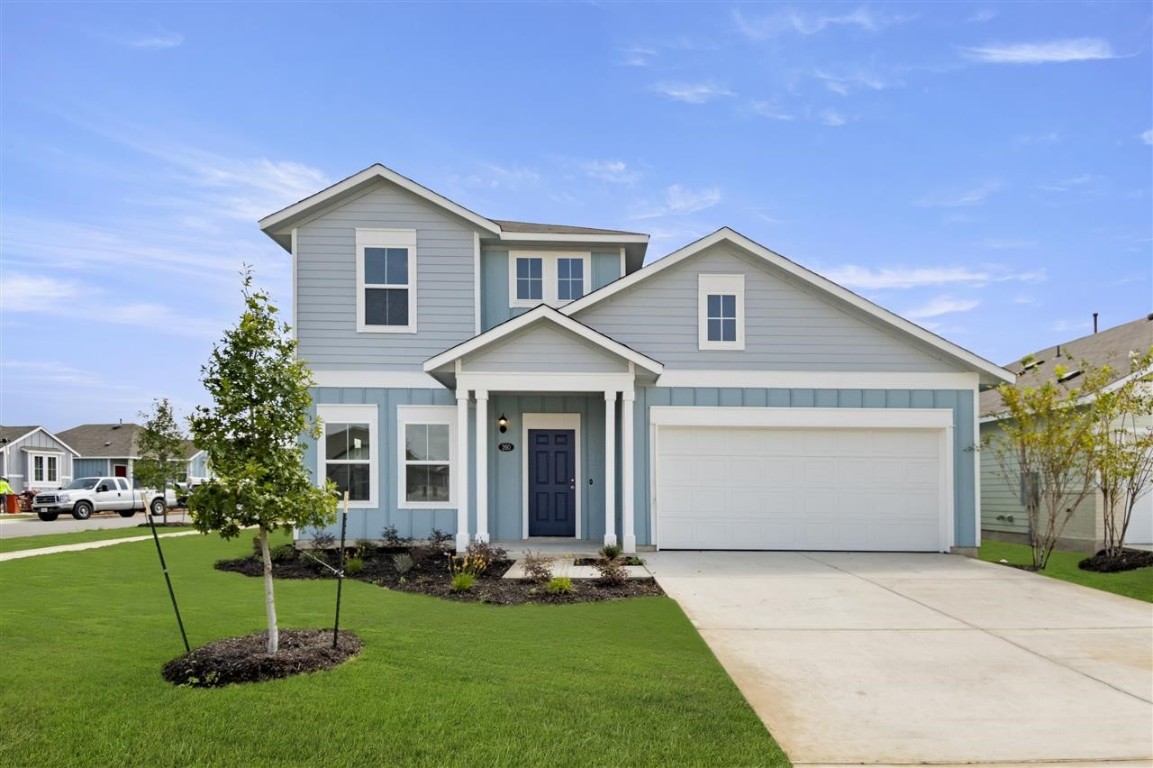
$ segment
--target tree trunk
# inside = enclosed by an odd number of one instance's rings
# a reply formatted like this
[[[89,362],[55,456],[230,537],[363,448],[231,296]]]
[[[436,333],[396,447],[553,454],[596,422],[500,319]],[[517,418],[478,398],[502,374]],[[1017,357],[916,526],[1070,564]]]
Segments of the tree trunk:
[[[272,564],[270,552],[268,531],[261,527],[259,537],[264,567],[264,580],[266,611],[268,626],[268,640],[267,651],[268,655],[275,655],[278,650],[278,629],[274,598],[274,591],[272,573]]]

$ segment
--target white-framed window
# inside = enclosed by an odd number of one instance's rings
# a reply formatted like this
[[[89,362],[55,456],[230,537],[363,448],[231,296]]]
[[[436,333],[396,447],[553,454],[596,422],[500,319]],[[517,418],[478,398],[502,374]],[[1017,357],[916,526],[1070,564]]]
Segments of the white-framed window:
[[[456,408],[452,406],[399,406],[397,410],[398,442],[398,507],[405,508],[444,509],[456,507],[455,471],[458,459],[456,452]]]
[[[60,456],[56,454],[29,453],[29,457],[31,465],[31,482],[38,485],[59,485],[60,481],[59,471],[60,467]]]
[[[559,306],[580,298],[591,290],[591,252],[542,252],[512,251],[509,255],[509,287],[510,307],[531,307],[543,303],[553,306]]]
[[[379,458],[378,407],[374,405],[317,405],[317,413],[322,422],[323,433],[318,445],[318,462],[317,471],[318,485],[326,479],[332,480],[341,493],[349,491],[349,508],[374,508],[379,506]]]
[[[356,229],[357,280],[357,328],[359,332],[412,333],[416,332],[417,300],[417,266],[416,231],[403,229]]]
[[[698,279],[699,326],[699,350],[744,350],[745,336],[744,274],[699,274]]]

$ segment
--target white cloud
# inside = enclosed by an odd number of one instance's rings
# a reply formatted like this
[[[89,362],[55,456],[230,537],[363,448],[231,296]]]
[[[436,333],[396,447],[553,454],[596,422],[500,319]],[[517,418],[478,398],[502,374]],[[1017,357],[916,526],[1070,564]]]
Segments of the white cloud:
[[[962,48],[963,55],[972,60],[984,63],[1024,64],[1059,63],[1116,58],[1111,46],[1107,41],[1095,38],[1079,38],[1036,43],[992,44],[982,47]]]
[[[1046,133],[1023,135],[1013,138],[1013,145],[1018,146],[1041,145],[1051,145],[1061,142],[1061,136],[1055,132],[1051,131]]]
[[[694,213],[714,206],[720,202],[721,196],[720,192],[716,187],[697,190],[688,189],[678,184],[670,186],[666,191],[667,206],[669,213],[684,214]]]
[[[1062,179],[1039,186],[1041,190],[1056,192],[1066,192],[1090,184],[1099,178],[1093,174],[1084,174],[1080,176]]]
[[[967,23],[984,23],[989,21],[998,16],[997,11],[990,9],[981,9],[973,13],[969,18],[965,19]]]
[[[492,163],[481,163],[480,171],[464,176],[454,175],[449,177],[449,184],[477,188],[516,190],[539,185],[542,177],[536,170],[515,166],[507,167]]]
[[[1000,266],[977,270],[967,267],[904,267],[875,269],[853,265],[846,265],[822,271],[822,275],[845,287],[864,290],[907,289],[929,286],[960,285],[979,287],[992,282],[1018,281],[1033,282],[1044,280],[1045,276],[1040,272],[1009,272]]]
[[[761,101],[753,101],[750,106],[753,112],[759,115],[770,119],[784,121],[790,121],[794,120],[796,116],[790,113],[783,111],[773,104],[769,102]]]
[[[6,312],[18,313],[52,311],[56,307],[57,303],[77,299],[83,295],[82,284],[72,281],[60,280],[53,277],[37,275],[14,274],[7,269],[0,273],[0,300]]]
[[[732,16],[740,32],[750,39],[759,40],[770,38],[788,32],[793,32],[807,36],[813,35],[828,29],[838,27],[854,27],[864,31],[877,32],[889,26],[909,20],[913,16],[878,16],[864,5],[850,12],[837,15],[823,15],[806,13],[798,10],[790,10],[772,14],[759,18],[748,18],[738,9],[733,11]]]
[[[655,49],[637,46],[623,50],[624,58],[623,63],[626,66],[639,67],[647,67],[658,53]]]
[[[1026,249],[1035,247],[1038,243],[1034,240],[1017,239],[1007,238],[986,238],[979,243],[979,247],[995,250]]]
[[[923,207],[964,207],[976,205],[981,203],[992,194],[1001,188],[1000,182],[993,180],[972,188],[957,190],[935,192],[914,202],[914,204]]]
[[[652,89],[670,99],[687,103],[698,104],[704,103],[715,99],[733,95],[727,88],[710,82],[689,83],[679,82],[664,82],[654,85]]]
[[[813,76],[824,83],[827,90],[842,95],[848,95],[851,91],[864,89],[878,91],[885,90],[893,85],[876,75],[859,70],[854,72],[842,74],[833,74],[820,70],[815,70]]]
[[[626,163],[622,161],[591,161],[584,164],[584,172],[591,177],[606,182],[631,185],[636,182],[639,177],[639,173],[629,169]]]
[[[939,296],[922,305],[908,310],[903,313],[905,317],[915,320],[937,317],[942,315],[969,311],[980,305],[980,300],[974,299],[958,299],[948,296]]]
[[[1151,129],[1143,132],[1140,137],[1143,142],[1148,145],[1153,145],[1153,129]]]
[[[154,49],[164,49],[178,47],[183,43],[183,36],[177,33],[171,32],[159,32],[154,34],[141,36],[132,38],[126,41],[129,46],[137,48]]]
[[[837,127],[845,125],[847,120],[842,114],[832,109],[826,109],[821,112],[819,117],[821,124],[832,127]]]

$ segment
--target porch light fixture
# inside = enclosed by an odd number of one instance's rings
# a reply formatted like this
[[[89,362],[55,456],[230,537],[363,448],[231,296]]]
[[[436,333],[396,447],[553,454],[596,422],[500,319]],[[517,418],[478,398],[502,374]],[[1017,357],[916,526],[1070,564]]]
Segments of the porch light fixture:
[[[498,425],[500,433],[506,433],[508,426],[508,420],[506,416],[502,413],[498,419]]]

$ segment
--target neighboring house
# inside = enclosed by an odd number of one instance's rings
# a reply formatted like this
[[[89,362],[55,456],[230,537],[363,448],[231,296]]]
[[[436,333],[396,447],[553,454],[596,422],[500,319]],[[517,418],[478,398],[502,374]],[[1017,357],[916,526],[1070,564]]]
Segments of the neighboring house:
[[[137,441],[143,427],[137,424],[120,422],[113,424],[85,424],[59,433],[62,439],[75,448],[78,454],[74,462],[74,477],[106,476],[125,477],[132,483],[134,479],[134,465],[139,456]],[[205,452],[196,450],[191,441],[186,441],[183,459],[187,464],[182,479],[194,484],[203,481],[208,475]]]
[[[1142,378],[1151,372],[1130,372],[1130,353],[1145,354],[1153,347],[1153,315],[1038,351],[1021,359],[1030,359],[1027,366],[1018,361],[1005,367],[1021,376],[1021,384],[1056,379],[1055,368],[1060,365],[1066,368],[1064,379],[1072,387],[1076,387],[1081,363],[1087,363],[1097,370],[1107,365],[1115,372],[1111,384],[1115,385],[1134,377]],[[1015,484],[1010,485],[1003,476],[993,450],[987,449],[981,452],[981,493],[982,529],[989,538],[1011,541],[1027,541],[1028,521],[1020,490]],[[1103,542],[1103,504],[1100,494],[1095,494],[1078,506],[1063,533],[1058,546],[1088,552],[1099,551]],[[1153,492],[1140,499],[1134,509],[1126,539],[1126,544],[1153,544]],[[995,439],[1000,432],[996,416],[1004,408],[998,391],[990,390],[980,394],[981,439]],[[1153,419],[1147,416],[1137,424],[1137,428],[1153,428]]]
[[[58,436],[39,426],[0,426],[0,476],[7,477],[14,490],[18,493],[28,489],[40,490],[58,488],[70,482],[73,477],[73,462],[78,453]]]
[[[331,478],[351,495],[348,536],[377,538],[387,524],[405,535],[426,536],[435,528],[454,533],[459,548],[474,540],[520,541],[541,537],[621,543],[625,548],[951,551],[979,544],[976,441],[978,388],[1014,380],[1011,373],[871,303],[726,227],[642,268],[649,236],[621,231],[487,219],[378,164],[260,221],[262,230],[292,255],[293,327],[316,384],[313,394],[325,437],[310,442],[306,462],[318,478]]]

